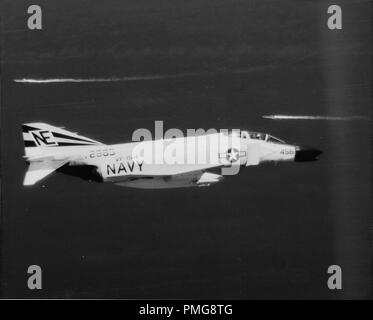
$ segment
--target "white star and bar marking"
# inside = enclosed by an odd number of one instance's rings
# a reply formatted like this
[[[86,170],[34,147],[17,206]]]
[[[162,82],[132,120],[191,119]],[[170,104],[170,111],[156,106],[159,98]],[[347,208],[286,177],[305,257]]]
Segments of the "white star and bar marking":
[[[239,159],[240,158],[246,156],[246,152],[244,151],[239,151],[238,149],[234,148],[229,148],[226,153],[221,153],[219,154],[219,158],[224,158],[228,160],[228,161],[232,163],[238,161]]]

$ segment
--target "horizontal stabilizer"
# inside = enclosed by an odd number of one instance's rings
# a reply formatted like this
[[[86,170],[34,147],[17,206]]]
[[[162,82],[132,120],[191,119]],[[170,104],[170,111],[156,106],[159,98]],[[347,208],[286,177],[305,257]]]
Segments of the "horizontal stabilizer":
[[[24,185],[26,186],[33,185],[48,175],[56,170],[67,162],[69,160],[65,160],[61,161],[43,161],[31,162],[25,176],[23,184]]]

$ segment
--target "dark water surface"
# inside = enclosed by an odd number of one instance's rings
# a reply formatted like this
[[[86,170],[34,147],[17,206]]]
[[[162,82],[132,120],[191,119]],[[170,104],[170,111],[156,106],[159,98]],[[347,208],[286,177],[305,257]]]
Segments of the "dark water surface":
[[[371,1],[339,1],[343,8],[343,31],[330,31],[326,26],[328,1],[245,1],[241,0],[137,1],[78,1],[59,1],[39,1],[43,10],[43,31],[29,31],[26,26],[28,1],[6,1],[2,3],[1,48],[1,164],[2,186],[1,220],[1,293],[3,297],[108,298],[372,298],[371,199],[371,133],[369,121],[282,121],[262,119],[268,114],[352,116],[370,116],[372,103],[371,54]],[[56,173],[33,187],[22,187],[22,181],[26,169],[20,125],[26,122],[41,121],[62,126],[102,142],[115,143],[130,140],[133,130],[143,127],[153,130],[154,120],[163,120],[166,128],[244,128],[267,132],[286,140],[319,148],[325,152],[318,162],[268,165],[243,169],[238,176],[228,177],[220,184],[206,188],[166,190],[139,190],[86,182],[80,179]],[[154,79],[131,81],[38,84],[14,83],[15,78],[116,78],[154,75]],[[27,290],[27,267],[34,263],[43,268],[43,290],[36,292]],[[339,264],[343,271],[343,291],[331,291],[326,287],[328,265]]]

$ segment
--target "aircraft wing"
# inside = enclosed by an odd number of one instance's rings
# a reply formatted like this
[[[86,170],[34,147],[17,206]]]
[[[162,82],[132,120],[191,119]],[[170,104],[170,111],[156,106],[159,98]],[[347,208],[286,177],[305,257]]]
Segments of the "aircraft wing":
[[[214,173],[197,170],[199,171],[196,171],[185,173],[170,175],[135,175],[123,176],[119,179],[113,180],[114,183],[120,186],[132,187],[137,188],[173,188],[193,186],[208,186],[212,184],[216,183],[222,180],[223,176]]]

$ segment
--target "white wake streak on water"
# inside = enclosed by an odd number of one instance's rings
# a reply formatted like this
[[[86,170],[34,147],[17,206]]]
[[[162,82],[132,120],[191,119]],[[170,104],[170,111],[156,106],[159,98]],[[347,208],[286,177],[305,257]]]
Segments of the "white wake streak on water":
[[[82,83],[105,82],[115,82],[136,81],[153,80],[174,79],[190,77],[207,76],[225,75],[234,74],[243,74],[248,73],[253,71],[267,68],[271,68],[273,66],[264,66],[262,67],[250,67],[241,69],[233,70],[223,70],[212,72],[205,71],[197,72],[184,73],[170,74],[146,75],[139,75],[118,77],[98,78],[35,78],[29,78],[13,79],[14,82],[19,83],[41,84],[56,83]]]
[[[370,117],[366,116],[333,116],[311,115],[263,115],[265,116],[261,116],[266,119],[279,120],[318,120],[339,121],[350,121],[359,120],[370,121],[371,119]]]
[[[14,82],[21,83],[33,83],[37,84],[48,83],[78,83],[101,82],[109,82],[132,81],[150,80],[165,79],[169,79],[187,77],[203,75],[209,75],[206,73],[182,73],[184,74],[164,75],[134,76],[122,77],[100,78],[50,78],[44,79],[30,78],[14,79]]]

